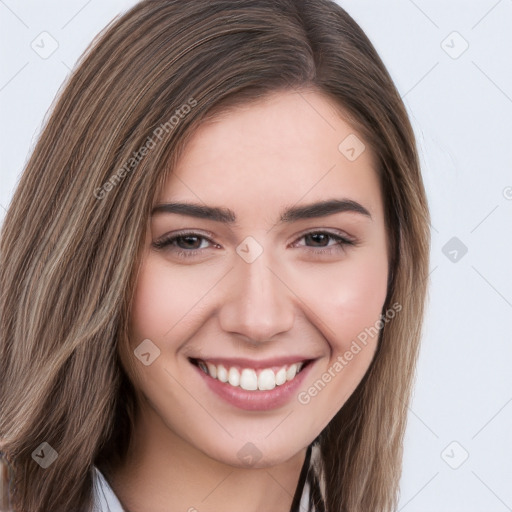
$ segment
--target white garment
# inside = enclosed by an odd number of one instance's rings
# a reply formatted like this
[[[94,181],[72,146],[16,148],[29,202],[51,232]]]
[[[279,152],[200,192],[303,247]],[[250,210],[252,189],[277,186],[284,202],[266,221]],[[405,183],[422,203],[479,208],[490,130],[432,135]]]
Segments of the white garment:
[[[93,483],[94,500],[91,512],[124,512],[124,511],[117,497],[101,472],[95,465],[93,468]]]
[[[117,497],[100,470],[95,466],[93,467],[94,475],[94,502],[91,512],[125,512],[120,503]],[[300,507],[300,511],[307,511],[308,507],[310,488],[309,482],[306,481],[301,498]],[[310,465],[314,467],[319,470],[320,456],[319,446],[313,446]]]

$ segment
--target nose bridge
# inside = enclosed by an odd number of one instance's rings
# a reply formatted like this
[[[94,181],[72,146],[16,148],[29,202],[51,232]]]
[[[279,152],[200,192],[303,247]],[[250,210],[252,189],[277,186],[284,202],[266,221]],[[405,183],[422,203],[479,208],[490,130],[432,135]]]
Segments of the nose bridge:
[[[223,296],[225,300],[221,306],[219,315],[221,326],[226,332],[241,334],[254,342],[266,341],[280,333],[285,332],[291,328],[293,323],[293,305],[287,287],[280,281],[278,268],[274,270],[265,251],[250,264],[241,258],[236,261],[235,268],[227,285],[229,289]]]

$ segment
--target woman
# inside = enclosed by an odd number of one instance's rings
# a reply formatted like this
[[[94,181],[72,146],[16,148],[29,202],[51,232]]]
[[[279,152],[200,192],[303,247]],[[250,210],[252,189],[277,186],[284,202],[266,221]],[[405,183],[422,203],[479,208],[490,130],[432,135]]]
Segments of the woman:
[[[420,337],[428,276],[429,216],[412,128],[399,95],[370,41],[345,11],[330,0],[146,0],[112,23],[86,53],[58,100],[24,172],[5,219],[1,237],[0,301],[1,447],[14,472],[11,488],[15,511],[148,510],[240,510],[392,511],[396,506],[407,408]]]

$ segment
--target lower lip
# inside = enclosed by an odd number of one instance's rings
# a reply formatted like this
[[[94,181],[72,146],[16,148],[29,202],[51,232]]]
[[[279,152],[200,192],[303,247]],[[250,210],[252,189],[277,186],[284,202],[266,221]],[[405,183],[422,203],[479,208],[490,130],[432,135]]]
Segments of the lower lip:
[[[230,404],[240,409],[252,411],[262,411],[275,409],[283,406],[289,402],[297,393],[298,389],[313,365],[314,361],[312,361],[305,367],[291,380],[271,390],[261,391],[260,390],[250,391],[245,390],[239,387],[235,387],[213,378],[196,366],[192,365],[198,372],[210,389],[220,397]]]

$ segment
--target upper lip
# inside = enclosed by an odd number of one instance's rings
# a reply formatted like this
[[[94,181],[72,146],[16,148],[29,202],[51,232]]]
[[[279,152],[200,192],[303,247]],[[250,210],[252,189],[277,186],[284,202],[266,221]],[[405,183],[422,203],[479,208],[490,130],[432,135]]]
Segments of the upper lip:
[[[238,366],[244,368],[260,369],[276,367],[289,365],[294,363],[305,362],[315,359],[311,357],[306,357],[298,355],[294,356],[293,355],[259,360],[253,360],[245,358],[231,358],[209,357],[194,357],[188,358],[194,361],[199,360],[216,365],[220,365],[221,364],[226,367],[231,367]]]

